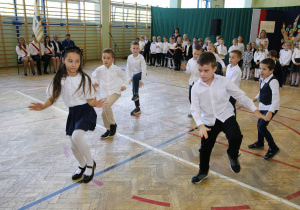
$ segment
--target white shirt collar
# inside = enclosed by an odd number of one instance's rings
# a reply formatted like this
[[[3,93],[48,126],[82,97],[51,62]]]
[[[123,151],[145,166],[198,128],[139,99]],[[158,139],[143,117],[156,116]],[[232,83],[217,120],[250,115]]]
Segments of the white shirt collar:
[[[265,79],[261,78],[261,81],[265,83],[268,83],[271,78],[273,77],[273,73],[266,78]]]

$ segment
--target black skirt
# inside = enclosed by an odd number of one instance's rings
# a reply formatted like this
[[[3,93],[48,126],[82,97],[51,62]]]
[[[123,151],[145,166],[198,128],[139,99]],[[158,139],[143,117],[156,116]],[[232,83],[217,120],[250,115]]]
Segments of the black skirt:
[[[296,72],[300,72],[300,65],[296,66],[298,65],[295,65],[292,61],[292,65],[291,68],[293,73]],[[298,63],[300,63],[300,58],[295,58],[295,62]]]
[[[67,119],[66,130],[66,135],[67,135],[71,136],[74,130],[80,129],[86,131],[90,130],[92,131],[96,128],[97,115],[93,107],[91,107],[87,102],[86,104],[80,105],[73,107],[69,107],[69,114]]]

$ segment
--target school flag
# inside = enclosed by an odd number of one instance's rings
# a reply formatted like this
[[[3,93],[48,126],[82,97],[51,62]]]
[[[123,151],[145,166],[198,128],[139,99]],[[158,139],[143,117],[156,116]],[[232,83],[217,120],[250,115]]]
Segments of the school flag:
[[[34,15],[32,28],[33,32],[35,35],[38,42],[40,42],[42,40],[43,36],[43,29],[41,21],[40,16],[37,5],[37,0],[34,0]]]

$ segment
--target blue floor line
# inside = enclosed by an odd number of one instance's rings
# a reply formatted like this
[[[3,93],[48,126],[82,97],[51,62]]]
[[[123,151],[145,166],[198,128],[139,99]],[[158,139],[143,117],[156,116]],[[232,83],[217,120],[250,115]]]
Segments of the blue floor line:
[[[1,111],[0,114],[2,113],[9,112],[17,110],[19,110],[24,109],[29,107],[24,107],[22,108],[18,108],[4,111]]]

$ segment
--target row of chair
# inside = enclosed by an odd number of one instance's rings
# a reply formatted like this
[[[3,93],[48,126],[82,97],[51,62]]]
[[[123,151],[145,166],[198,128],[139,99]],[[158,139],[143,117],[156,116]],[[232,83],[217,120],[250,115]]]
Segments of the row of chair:
[[[24,70],[25,72],[25,67],[24,63],[18,60],[18,55],[17,57],[17,62],[18,74],[19,76],[19,65],[23,65]],[[28,73],[32,72],[30,65],[28,65]],[[51,72],[51,61],[49,64],[50,74]],[[42,66],[44,66],[44,61],[42,61]]]

